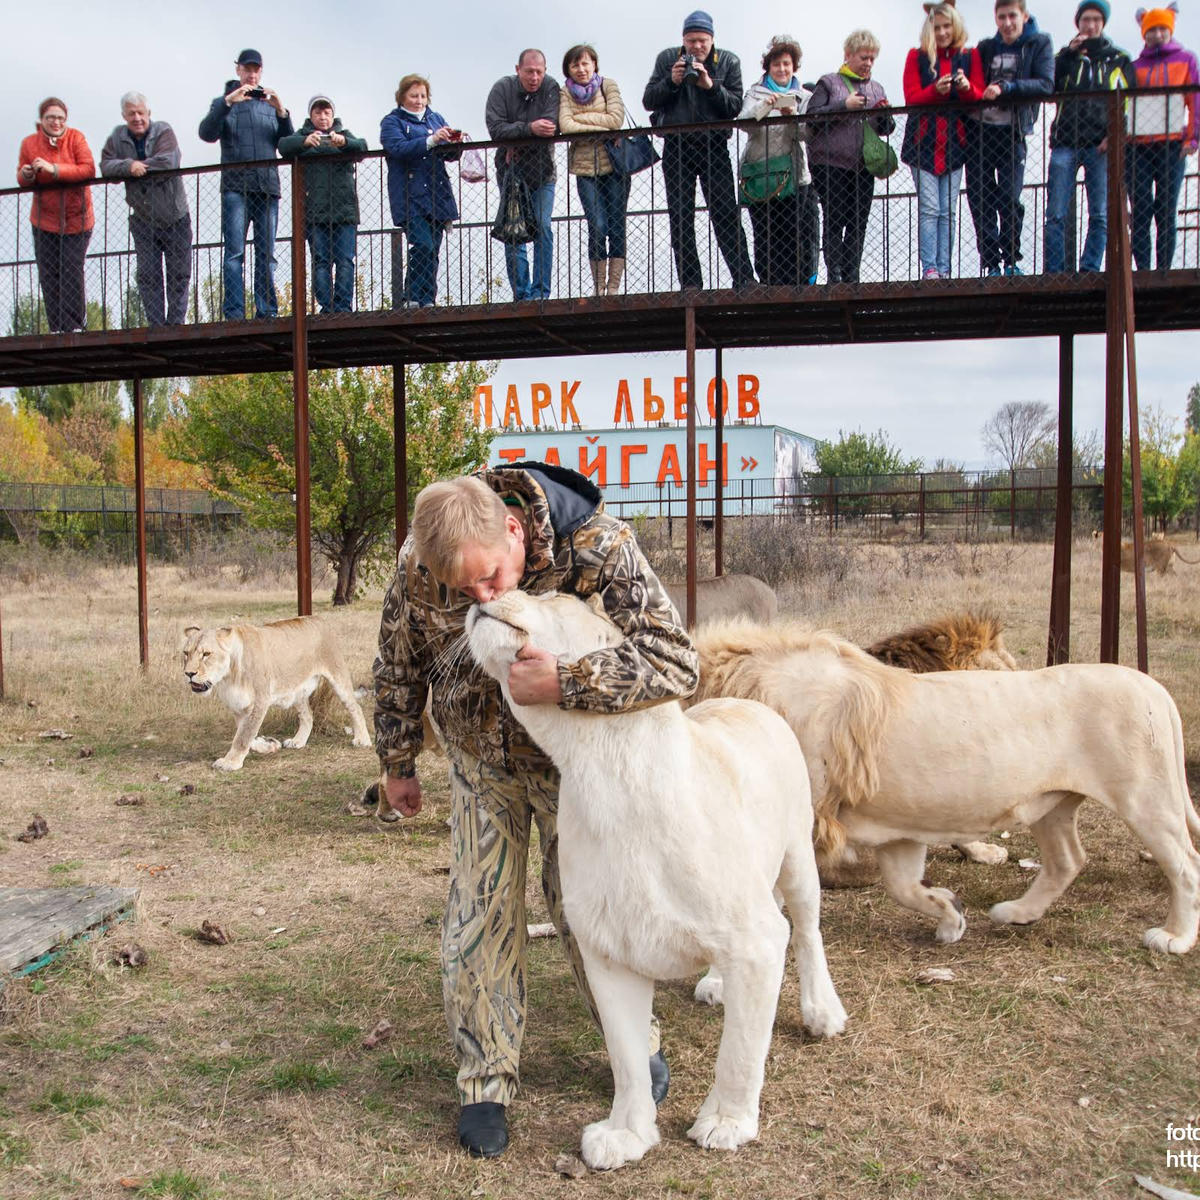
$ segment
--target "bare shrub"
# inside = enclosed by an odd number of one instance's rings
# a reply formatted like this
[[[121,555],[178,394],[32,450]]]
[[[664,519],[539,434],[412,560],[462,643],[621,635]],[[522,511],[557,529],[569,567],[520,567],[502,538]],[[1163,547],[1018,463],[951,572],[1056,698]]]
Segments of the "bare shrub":
[[[854,560],[854,550],[843,541],[830,539],[801,520],[750,517],[726,522],[724,545],[725,572],[753,575],[775,588],[787,582],[813,581],[823,578],[830,587],[844,582]]]

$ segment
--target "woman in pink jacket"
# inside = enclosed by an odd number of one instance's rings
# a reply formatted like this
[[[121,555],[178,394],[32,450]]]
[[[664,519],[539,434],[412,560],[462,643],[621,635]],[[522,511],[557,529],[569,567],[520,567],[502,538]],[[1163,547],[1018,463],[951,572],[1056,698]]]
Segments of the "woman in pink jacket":
[[[51,332],[86,328],[86,303],[84,277],[85,256],[94,224],[90,187],[66,188],[55,186],[62,183],[89,180],[95,176],[94,158],[81,131],[67,127],[67,105],[56,97],[49,97],[40,104],[38,130],[21,141],[16,180],[21,187],[35,189],[30,211],[35,253],[47,321]]]

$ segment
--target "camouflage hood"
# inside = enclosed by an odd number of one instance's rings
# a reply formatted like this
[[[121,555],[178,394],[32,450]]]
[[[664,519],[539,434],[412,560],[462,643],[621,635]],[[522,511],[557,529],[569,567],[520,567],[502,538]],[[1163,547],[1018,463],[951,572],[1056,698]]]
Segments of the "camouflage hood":
[[[669,597],[642,554],[628,525],[606,514],[599,490],[574,471],[542,463],[526,463],[480,472],[480,477],[504,499],[527,512],[531,539],[520,589],[536,595],[561,590],[584,597],[599,592],[608,614],[626,636],[624,644],[558,667],[564,707],[616,713],[689,696],[699,678],[696,652]],[[463,624],[473,601],[434,579],[415,559],[411,536],[400,552],[396,575],[384,603],[378,657],[374,665],[376,745],[384,769],[393,776],[412,776],[422,744],[421,715],[427,701],[449,748],[507,770],[545,770],[550,764],[505,706],[498,684],[473,663],[466,649]]]

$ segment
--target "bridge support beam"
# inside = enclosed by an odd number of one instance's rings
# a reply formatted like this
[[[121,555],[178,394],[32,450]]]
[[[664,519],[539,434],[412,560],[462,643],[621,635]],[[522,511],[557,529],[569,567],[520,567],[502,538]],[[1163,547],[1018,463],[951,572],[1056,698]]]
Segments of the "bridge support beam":
[[[1070,662],[1070,629],[1071,575],[1073,540],[1073,407],[1074,341],[1072,335],[1060,335],[1059,342],[1058,451],[1057,463],[1056,510],[1047,666]]]
[[[697,450],[696,439],[696,322],[694,306],[689,303],[685,310],[685,339],[687,394],[686,475],[686,604],[685,622],[688,628],[694,628],[696,621],[697,547],[696,493]]]
[[[305,237],[305,198],[302,159],[293,160],[291,179],[292,197],[291,257],[292,268],[294,435],[296,494],[297,613],[302,616],[312,615],[311,516],[311,488],[309,442],[309,404],[307,326],[307,286]]]
[[[134,377],[132,388],[132,399],[134,422],[135,494],[135,529],[138,613],[139,658],[141,668],[144,673],[149,667],[148,621],[148,578],[146,532],[146,499],[144,437],[144,403],[141,377]]]
[[[393,364],[393,430],[394,436],[395,546],[398,554],[407,536],[407,515],[408,499],[407,476],[406,413],[406,370],[404,362],[398,361]]]

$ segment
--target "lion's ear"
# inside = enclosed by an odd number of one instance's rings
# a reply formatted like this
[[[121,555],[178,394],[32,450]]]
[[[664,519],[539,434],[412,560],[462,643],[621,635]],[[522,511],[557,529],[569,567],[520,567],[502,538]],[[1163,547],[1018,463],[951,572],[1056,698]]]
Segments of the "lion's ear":
[[[189,637],[193,634],[200,632],[200,626],[188,626],[183,629],[183,634],[185,637]]]
[[[593,593],[586,598],[585,602],[590,609],[599,615],[607,617],[607,614],[603,600],[599,593]]]
[[[197,626],[188,626],[183,629],[181,639],[178,647],[182,651],[187,649],[188,645],[194,637],[200,634],[201,628]]]

